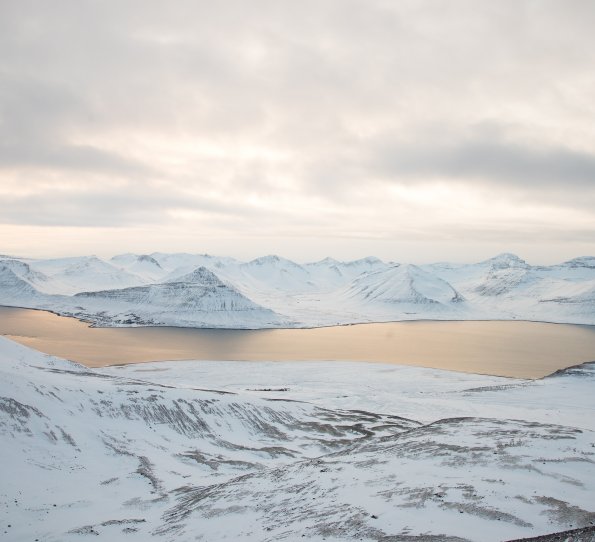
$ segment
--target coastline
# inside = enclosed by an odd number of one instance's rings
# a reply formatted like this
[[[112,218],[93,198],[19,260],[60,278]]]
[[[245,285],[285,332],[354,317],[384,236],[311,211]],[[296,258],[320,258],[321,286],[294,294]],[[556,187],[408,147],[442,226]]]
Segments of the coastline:
[[[0,307],[4,313],[15,311],[19,321],[4,320],[0,322],[0,333],[20,344],[91,367],[102,367],[165,361],[230,361],[263,362],[278,361],[307,362],[346,361],[422,367],[475,374],[527,379],[542,378],[559,370],[595,360],[595,326],[580,324],[568,324],[515,320],[412,320],[304,328],[267,328],[253,329],[195,328],[167,326],[94,327],[74,317],[58,315],[51,311],[11,307]]]

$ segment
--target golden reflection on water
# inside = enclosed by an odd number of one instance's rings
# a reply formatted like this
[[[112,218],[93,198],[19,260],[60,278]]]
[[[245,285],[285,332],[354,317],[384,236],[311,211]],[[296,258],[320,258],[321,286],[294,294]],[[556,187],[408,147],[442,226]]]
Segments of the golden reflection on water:
[[[0,307],[0,334],[43,352],[79,362],[91,367],[151,361],[192,359],[203,360],[289,361],[314,360],[367,361],[422,366],[468,372],[527,378],[538,378],[565,367],[595,360],[595,326],[584,326],[513,321],[452,322],[424,321],[353,325],[313,329],[233,330],[192,329],[165,327],[139,328],[91,328],[75,319],[35,310]]]

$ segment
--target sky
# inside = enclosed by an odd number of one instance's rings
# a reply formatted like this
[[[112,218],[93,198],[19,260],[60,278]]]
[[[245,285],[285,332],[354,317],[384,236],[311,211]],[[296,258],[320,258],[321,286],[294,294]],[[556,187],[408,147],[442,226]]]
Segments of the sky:
[[[0,253],[35,257],[163,251],[205,252],[245,259],[273,253],[304,262],[330,256],[346,260],[371,255],[398,262],[477,261],[502,252],[515,252],[532,263],[554,263],[595,252],[595,5],[592,0],[284,0],[155,1],[3,0],[0,4]]]

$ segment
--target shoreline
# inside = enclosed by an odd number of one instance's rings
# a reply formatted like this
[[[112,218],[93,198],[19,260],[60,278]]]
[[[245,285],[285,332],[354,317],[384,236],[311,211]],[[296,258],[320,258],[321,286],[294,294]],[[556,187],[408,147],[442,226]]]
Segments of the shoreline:
[[[449,323],[496,322],[516,322],[584,327],[595,328],[595,323],[581,323],[561,321],[528,319],[520,318],[494,318],[460,319],[444,318],[446,319],[428,318],[385,320],[377,320],[357,322],[349,322],[332,324],[308,325],[289,327],[285,326],[263,327],[204,327],[173,325],[169,324],[159,325],[98,325],[90,321],[73,315],[61,313],[51,309],[42,308],[0,304],[0,309],[15,309],[36,311],[48,313],[59,317],[76,320],[92,329],[160,329],[167,328],[184,330],[235,331],[295,330],[309,330],[384,324],[417,323],[421,322],[436,323],[445,322]]]
[[[0,306],[0,311],[14,311],[14,315],[0,322],[0,333],[14,341],[42,352],[76,362],[91,368],[171,361],[313,362],[354,362],[421,367],[472,374],[521,379],[540,379],[561,370],[595,360],[595,326],[580,324],[565,324],[516,320],[423,320],[352,324],[314,328],[261,328],[256,330],[219,328],[195,328],[166,326],[93,327],[75,317],[56,314],[50,310]]]
[[[433,371],[440,371],[467,374],[486,377],[493,377],[516,381],[519,383],[525,383],[538,381],[562,374],[568,370],[577,369],[590,365],[595,365],[595,360],[567,366],[556,370],[543,376],[533,378],[527,377],[520,377],[481,372],[473,372],[448,368],[438,368],[425,365],[390,362],[358,360],[305,360],[301,359],[289,360],[220,360],[194,359],[190,358],[188,359],[166,360],[151,360],[136,362],[115,363],[104,365],[100,367],[90,367],[79,362],[75,362],[91,369],[112,368],[127,367],[135,365],[177,363],[258,363],[269,364],[286,363],[290,364],[321,363],[329,364],[344,363],[350,364],[355,363],[404,367],[413,367]]]

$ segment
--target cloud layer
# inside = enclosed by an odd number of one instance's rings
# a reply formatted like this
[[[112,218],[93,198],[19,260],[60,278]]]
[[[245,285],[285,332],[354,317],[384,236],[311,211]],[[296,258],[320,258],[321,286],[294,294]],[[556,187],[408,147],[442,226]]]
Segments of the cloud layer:
[[[431,259],[445,240],[462,255],[487,243],[490,250],[532,245],[535,258],[555,259],[560,246],[595,251],[595,51],[595,5],[589,0],[420,1],[338,0],[291,2],[210,2],[2,2],[0,10],[0,230],[12,238],[6,249],[38,250],[29,233],[52,226],[88,242],[90,253],[97,238],[88,229],[108,227],[114,251],[145,247],[134,231],[163,232],[160,243],[194,233],[212,250],[236,237],[242,250],[285,252],[288,256],[309,258],[308,247],[330,253],[337,242],[346,256],[361,256],[362,239],[383,240],[382,251],[405,250],[409,259]],[[337,239],[353,239],[353,254],[344,246]]]

